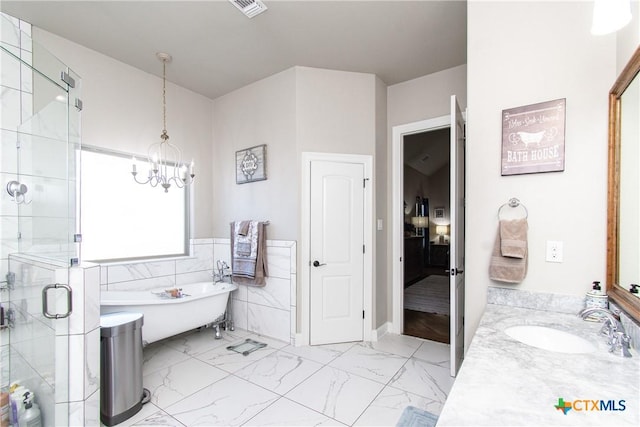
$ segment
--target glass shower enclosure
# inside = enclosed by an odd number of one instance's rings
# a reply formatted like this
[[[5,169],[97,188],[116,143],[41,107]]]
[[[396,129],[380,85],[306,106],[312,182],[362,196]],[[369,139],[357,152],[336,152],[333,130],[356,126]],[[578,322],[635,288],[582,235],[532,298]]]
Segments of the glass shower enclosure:
[[[69,425],[69,314],[72,310],[69,277],[70,267],[78,262],[79,252],[77,179],[79,166],[81,100],[79,95],[81,79],[61,61],[31,39],[31,26],[3,13],[0,17],[1,34],[0,55],[1,76],[0,153],[0,301],[2,308],[0,339],[1,368],[0,387],[3,394],[14,391],[14,397],[20,400],[18,385],[33,392],[41,411],[43,425]]]

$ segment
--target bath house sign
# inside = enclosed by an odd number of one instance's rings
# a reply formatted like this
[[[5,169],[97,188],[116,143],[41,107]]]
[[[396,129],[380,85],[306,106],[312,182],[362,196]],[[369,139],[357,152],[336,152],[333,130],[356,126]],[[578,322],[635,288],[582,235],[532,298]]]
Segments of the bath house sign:
[[[514,108],[502,111],[502,176],[508,175],[560,171],[564,171],[565,109],[565,98]]]

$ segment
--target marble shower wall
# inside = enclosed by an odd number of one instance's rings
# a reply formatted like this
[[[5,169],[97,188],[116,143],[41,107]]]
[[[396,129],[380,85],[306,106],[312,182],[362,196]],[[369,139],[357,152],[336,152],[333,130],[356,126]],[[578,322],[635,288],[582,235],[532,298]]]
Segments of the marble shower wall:
[[[12,181],[17,181],[28,188],[24,203],[19,205],[6,191],[0,192],[0,277],[4,278],[7,271],[8,253],[36,253],[48,258],[68,260],[77,257],[73,239],[76,209],[75,152],[80,142],[80,112],[59,99],[68,97],[70,104],[80,97],[81,78],[39,44],[31,40],[31,25],[5,14],[0,14],[2,48],[0,54],[0,178],[3,186]],[[75,88],[65,88],[59,78],[61,72],[68,73],[76,82]]]
[[[267,240],[267,259],[269,276],[265,287],[255,287],[239,284],[239,289],[232,294],[232,316],[236,327],[287,342],[292,342],[295,336],[296,304],[296,241],[287,241]],[[143,262],[102,264],[100,282],[102,291],[130,291],[172,287],[195,282],[210,281],[217,261],[224,261],[231,266],[230,238],[213,238],[209,239],[194,239],[191,243],[192,257]]]
[[[11,358],[11,381],[17,381],[33,391],[43,413],[43,420],[46,425],[99,425],[100,385],[100,333],[99,300],[99,269],[97,265],[85,264],[68,268],[61,263],[39,259],[26,255],[13,255],[9,256],[9,269],[16,275],[15,288],[11,292],[11,308],[15,310],[16,318],[15,327],[11,330],[8,348]],[[53,320],[42,316],[42,288],[53,283],[68,284],[72,289],[72,314],[67,318]],[[67,306],[65,292],[49,290],[49,311],[63,313]],[[3,371],[3,387],[9,380]]]
[[[0,53],[1,72],[0,85],[0,177],[3,187],[10,181],[16,179],[18,170],[18,152],[16,148],[19,137],[17,130],[33,113],[33,76],[31,71],[3,49]],[[4,189],[0,194],[0,229],[2,233],[0,241],[0,280],[5,280],[5,276],[8,271],[8,258],[10,253],[15,253],[19,251],[18,226],[18,206]],[[0,33],[3,46],[17,57],[30,62],[32,56],[32,46],[29,37],[31,33],[31,25],[3,13],[0,17],[2,28]]]

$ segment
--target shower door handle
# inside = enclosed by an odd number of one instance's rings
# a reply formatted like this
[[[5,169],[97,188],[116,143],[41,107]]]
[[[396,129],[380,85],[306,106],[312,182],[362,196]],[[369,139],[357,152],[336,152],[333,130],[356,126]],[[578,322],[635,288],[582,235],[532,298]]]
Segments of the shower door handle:
[[[42,312],[45,317],[51,319],[60,319],[68,317],[72,312],[72,290],[70,286],[64,284],[60,284],[56,283],[45,286],[42,290]],[[66,290],[67,294],[67,312],[62,314],[55,314],[49,313],[48,308],[48,291],[51,289],[62,289]]]

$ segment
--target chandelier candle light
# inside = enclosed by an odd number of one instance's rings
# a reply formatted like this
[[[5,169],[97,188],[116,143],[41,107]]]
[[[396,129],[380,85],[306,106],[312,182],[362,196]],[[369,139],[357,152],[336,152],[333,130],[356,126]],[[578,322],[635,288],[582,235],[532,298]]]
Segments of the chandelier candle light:
[[[163,123],[164,127],[160,137],[160,141],[153,144],[149,147],[147,160],[149,167],[148,176],[146,180],[140,181],[137,177],[137,171],[136,158],[131,159],[133,163],[131,173],[138,184],[149,184],[153,187],[161,185],[167,193],[169,188],[173,183],[179,188],[192,184],[195,176],[193,159],[189,165],[182,163],[182,154],[178,147],[169,142],[169,136],[166,129],[166,63],[172,60],[171,55],[164,53],[157,53],[156,56],[163,64]]]

